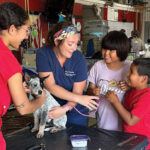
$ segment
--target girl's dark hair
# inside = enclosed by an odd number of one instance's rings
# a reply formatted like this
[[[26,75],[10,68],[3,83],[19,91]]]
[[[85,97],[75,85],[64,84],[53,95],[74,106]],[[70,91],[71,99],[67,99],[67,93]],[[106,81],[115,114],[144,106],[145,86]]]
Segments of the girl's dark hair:
[[[13,25],[17,28],[19,28],[21,26],[26,24],[26,22],[29,18],[29,17],[23,8],[18,5],[18,4],[11,2],[6,2],[0,5],[0,31],[4,30],[9,29],[10,26]]]
[[[55,46],[54,39],[54,34],[60,30],[65,28],[71,25],[72,25],[72,23],[67,21],[62,21],[56,24],[56,25],[52,27],[50,31],[48,33],[47,40],[47,44],[53,47]],[[57,45],[60,45],[62,41],[62,40],[57,41],[60,43]]]
[[[141,76],[146,75],[148,76],[148,84],[150,84],[150,58],[138,58],[134,60],[133,63],[136,67],[137,65],[137,70],[139,75]]]
[[[118,31],[111,31],[108,33],[103,37],[101,45],[102,49],[111,50],[116,50],[117,54],[117,55],[120,59],[120,61],[123,61],[127,58],[128,54],[129,50],[130,52],[130,46],[129,41],[126,35],[125,34],[125,33]]]

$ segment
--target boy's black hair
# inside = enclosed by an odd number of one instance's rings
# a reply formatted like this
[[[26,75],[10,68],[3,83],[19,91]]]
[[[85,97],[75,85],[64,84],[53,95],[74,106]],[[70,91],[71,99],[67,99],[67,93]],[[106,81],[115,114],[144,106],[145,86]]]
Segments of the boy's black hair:
[[[137,70],[139,75],[141,76],[144,75],[148,76],[148,84],[150,84],[150,58],[138,58],[134,60],[133,63],[136,67],[137,65]]]
[[[103,37],[101,45],[102,49],[111,50],[116,50],[117,54],[117,55],[120,59],[120,61],[124,61],[127,58],[129,50],[130,50],[130,46],[128,37],[125,34],[125,33],[118,31],[111,31],[108,33]]]
[[[29,18],[28,14],[26,12],[22,7],[15,3],[11,2],[6,2],[0,5],[0,33],[3,30],[9,29],[10,26],[13,25],[17,28],[21,27],[21,26],[26,24],[26,22]]]

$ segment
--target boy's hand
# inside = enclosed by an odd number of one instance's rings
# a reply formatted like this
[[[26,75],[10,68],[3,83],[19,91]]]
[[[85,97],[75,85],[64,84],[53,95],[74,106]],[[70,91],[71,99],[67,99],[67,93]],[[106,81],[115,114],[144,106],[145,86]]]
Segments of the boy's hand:
[[[112,91],[108,91],[105,96],[106,97],[106,101],[107,100],[111,103],[115,103],[119,101],[118,97],[116,93]]]

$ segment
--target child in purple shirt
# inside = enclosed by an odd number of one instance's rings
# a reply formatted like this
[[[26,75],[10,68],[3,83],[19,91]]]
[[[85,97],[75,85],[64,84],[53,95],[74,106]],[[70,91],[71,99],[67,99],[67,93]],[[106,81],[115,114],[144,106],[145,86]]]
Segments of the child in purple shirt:
[[[127,37],[124,33],[117,31],[110,31],[102,40],[102,55],[104,59],[97,62],[94,65],[89,72],[88,78],[89,84],[87,91],[88,95],[96,95],[102,97],[99,95],[105,95],[108,89],[117,92],[120,101],[122,102],[124,94],[126,89],[122,85],[120,81],[126,80],[126,76],[128,71],[130,67],[131,61],[126,60],[130,48],[129,43],[129,41]],[[116,111],[113,107],[110,102],[106,101],[104,96],[104,101],[101,102],[99,108],[98,107],[97,120],[97,124],[99,128],[101,128],[111,130],[122,130],[121,120]]]

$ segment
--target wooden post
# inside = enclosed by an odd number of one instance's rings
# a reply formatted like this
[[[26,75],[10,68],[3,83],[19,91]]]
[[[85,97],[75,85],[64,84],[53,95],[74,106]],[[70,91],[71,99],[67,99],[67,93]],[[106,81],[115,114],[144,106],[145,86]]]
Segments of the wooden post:
[[[135,28],[137,31],[138,27],[138,10],[136,10],[136,17]]]
[[[135,6],[134,6],[136,13],[136,17],[135,28],[137,31],[138,27],[138,18],[139,20],[138,16],[138,12],[142,11],[142,16],[143,14],[143,10],[147,8],[145,6],[141,6],[137,5]]]
[[[27,12],[29,17],[30,14],[29,5],[29,0],[25,0],[25,9]],[[26,46],[28,50],[29,45],[28,47],[28,38],[26,41]],[[30,44],[31,46],[31,33],[29,36]]]

